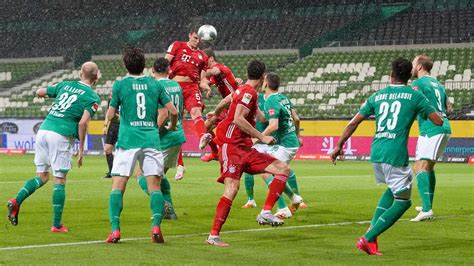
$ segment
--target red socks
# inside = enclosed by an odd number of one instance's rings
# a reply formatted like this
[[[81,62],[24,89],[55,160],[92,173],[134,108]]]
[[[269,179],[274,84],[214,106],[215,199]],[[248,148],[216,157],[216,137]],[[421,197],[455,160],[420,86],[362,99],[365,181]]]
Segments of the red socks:
[[[287,175],[274,175],[274,178],[269,187],[269,191],[265,202],[263,208],[265,210],[272,210],[273,207],[275,203],[283,192],[286,185],[286,181],[288,177]]]
[[[205,123],[202,117],[198,117],[193,120],[194,122],[195,131],[199,137],[206,133],[207,129],[206,128]]]
[[[218,147],[216,143],[215,143],[213,139],[212,141],[207,145],[209,145],[211,149],[213,154],[216,155],[218,155]],[[214,140],[215,137],[215,134],[212,130],[211,132],[209,132],[212,136]]]
[[[183,157],[182,153],[182,149],[181,149],[178,156],[177,165],[185,166],[184,165]]]
[[[229,199],[223,196],[222,196],[216,208],[216,212],[213,225],[210,234],[213,235],[219,235],[221,229],[223,224],[224,224],[230,211],[232,204],[232,200]]]

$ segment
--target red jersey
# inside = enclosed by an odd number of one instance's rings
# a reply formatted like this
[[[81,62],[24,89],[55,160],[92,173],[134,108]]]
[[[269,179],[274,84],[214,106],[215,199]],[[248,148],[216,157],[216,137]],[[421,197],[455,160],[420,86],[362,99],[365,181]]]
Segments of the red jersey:
[[[202,70],[207,70],[207,62],[208,58],[206,54],[202,51],[198,49],[194,49],[189,46],[186,42],[173,42],[165,53],[174,56],[170,64],[170,69],[169,78],[171,79],[177,75],[189,77],[192,81],[197,83],[200,79]]]
[[[236,125],[233,122],[236,109],[239,104],[243,105],[251,111],[247,115],[246,119],[251,125],[255,127],[255,121],[257,109],[257,98],[258,98],[256,90],[251,86],[247,84],[244,84],[237,89],[232,95],[232,101],[229,107],[228,113],[225,119],[217,126],[216,135],[218,142],[223,143],[229,143],[238,145],[242,145],[246,146],[250,148],[252,144],[251,136],[243,131]]]
[[[219,69],[220,70],[220,74],[209,77],[210,82],[217,87],[218,90],[222,97],[223,98],[237,90],[238,86],[238,84],[233,74],[229,68],[223,64],[219,63],[218,63],[213,66]]]

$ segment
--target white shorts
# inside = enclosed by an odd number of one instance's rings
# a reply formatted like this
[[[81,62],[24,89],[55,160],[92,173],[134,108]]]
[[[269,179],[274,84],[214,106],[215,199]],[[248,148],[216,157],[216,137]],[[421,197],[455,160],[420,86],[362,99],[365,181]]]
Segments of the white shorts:
[[[439,134],[431,137],[425,136],[419,136],[417,143],[416,152],[416,160],[429,160],[434,161],[442,156],[450,138],[450,134]]]
[[[278,145],[254,144],[253,148],[255,148],[258,152],[267,154],[287,164],[289,164],[296,154],[299,149],[298,147],[292,148],[288,148]]]
[[[115,152],[114,160],[112,169],[111,174],[113,176],[125,176],[130,177],[132,174],[135,167],[137,161],[138,161],[142,172],[144,176],[163,176],[163,157],[161,151],[151,148],[146,148],[142,149],[140,148],[124,150],[126,149],[117,148]]]
[[[164,168],[168,169],[176,167],[177,161],[182,145],[180,144],[181,145],[176,145],[168,148],[164,150],[162,150],[162,152],[164,160]]]
[[[38,172],[48,172],[50,167],[52,168],[53,176],[60,178],[64,178],[72,166],[72,162],[74,141],[74,137],[65,137],[53,131],[45,130],[39,130],[36,137],[35,154],[34,162]]]
[[[373,163],[373,167],[375,174],[377,184],[383,183],[387,185],[394,195],[404,199],[409,199],[411,196],[411,189],[412,185],[413,177],[412,171],[410,166],[403,167],[399,167],[393,166],[389,164],[383,163]]]

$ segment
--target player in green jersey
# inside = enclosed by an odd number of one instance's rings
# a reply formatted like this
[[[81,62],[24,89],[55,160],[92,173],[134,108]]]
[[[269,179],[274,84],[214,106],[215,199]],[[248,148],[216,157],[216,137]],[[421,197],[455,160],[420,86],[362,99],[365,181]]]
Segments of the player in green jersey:
[[[299,117],[287,97],[278,93],[278,89],[280,80],[277,74],[273,73],[267,73],[262,88],[264,87],[265,95],[259,96],[259,108],[264,111],[265,118],[265,122],[258,121],[256,128],[261,131],[264,135],[271,135],[277,140],[277,145],[271,146],[259,143],[254,144],[254,148],[260,152],[268,154],[288,164],[295,155],[300,146],[299,138],[297,133],[299,130]],[[302,198],[298,194],[298,189],[295,173],[291,170],[287,185],[285,189],[285,193],[290,199],[294,209],[299,208],[300,204],[305,205]],[[280,218],[291,218],[292,212],[287,206],[282,196],[278,201],[278,209],[275,215]],[[251,193],[247,192],[251,199],[242,207],[247,208],[256,206],[253,196],[253,185],[248,184],[248,180],[254,180],[252,175],[246,174],[246,188],[249,188]],[[264,175],[263,178],[268,185],[274,178],[269,175]]]
[[[8,218],[11,224],[16,226],[18,222],[18,216],[21,205],[25,199],[49,181],[49,171],[51,167],[54,179],[53,202],[53,225],[50,232],[68,232],[68,228],[62,224],[62,216],[65,200],[65,192],[66,176],[72,165],[74,139],[79,139],[78,160],[78,167],[82,166],[84,146],[89,120],[96,112],[99,106],[100,99],[92,88],[99,76],[99,70],[96,64],[92,62],[87,62],[82,65],[80,75],[81,81],[64,81],[46,88],[41,88],[36,91],[38,97],[50,97],[55,99],[49,111],[36,136],[35,157],[34,161],[37,169],[35,177],[26,182],[15,198],[8,201],[7,205],[8,211]]]
[[[371,158],[377,183],[385,183],[389,187],[382,195],[376,208],[369,230],[357,242],[357,247],[370,255],[382,255],[378,250],[377,237],[394,224],[408,209],[411,205],[412,171],[408,164],[408,154],[407,143],[410,129],[417,115],[431,120],[435,125],[439,126],[443,124],[443,119],[435,110],[426,98],[420,93],[407,86],[407,83],[411,76],[412,64],[409,60],[399,58],[392,62],[390,77],[390,86],[371,95],[358,112],[345,128],[331,156],[334,165],[338,156],[343,154],[343,146],[345,142],[352,135],[363,120],[373,115],[375,116],[376,129],[371,148]]]
[[[182,117],[184,112],[182,91],[180,86],[176,81],[168,79],[169,65],[169,61],[164,58],[159,58],[154,63],[153,68],[154,78],[161,84],[162,84],[171,100],[178,111],[177,131],[169,131],[166,126],[161,126],[159,130],[160,142],[160,148],[163,154],[164,160],[164,173],[166,174],[170,168],[175,168],[182,145],[186,140],[183,128],[182,127]],[[172,201],[170,184],[166,176],[164,175],[161,180],[161,189],[165,202],[165,214],[163,218],[175,220],[177,216],[174,210]],[[168,111],[164,106],[159,106],[159,125],[170,124]],[[148,189],[145,176],[144,176],[139,173],[137,180],[143,191],[148,194]]]
[[[432,59],[425,55],[418,55],[413,61],[413,68],[412,72],[413,76],[419,78],[412,83],[412,87],[416,90],[425,95],[435,109],[443,118],[443,127],[436,126],[431,121],[419,116],[418,121],[420,131],[416,151],[416,156],[415,171],[419,193],[422,203],[422,207],[415,207],[419,213],[416,217],[410,220],[415,222],[432,219],[433,215],[432,207],[436,181],[434,168],[437,159],[441,157],[450,138],[451,130],[447,115],[447,111],[449,102],[444,88],[440,82],[429,75],[433,65]]]
[[[163,214],[164,204],[164,198],[160,188],[161,177],[163,176],[163,158],[160,148],[160,143],[158,127],[158,113],[159,105],[165,106],[171,115],[171,123],[168,130],[174,131],[176,127],[178,113],[165,90],[164,86],[151,77],[142,75],[145,67],[145,57],[141,49],[126,49],[123,58],[128,75],[121,80],[114,82],[112,90],[112,99],[106,115],[110,121],[113,117],[117,109],[120,108],[120,126],[116,152],[112,170],[112,190],[110,194],[109,213],[112,230],[105,242],[116,243],[120,240],[120,216],[123,205],[123,195],[128,181],[133,172],[136,162],[138,161],[142,172],[146,177],[152,215],[152,241],[159,244],[164,242],[160,226]]]
[[[244,173],[244,179],[245,187],[248,198],[247,202],[241,207],[244,208],[256,208],[257,206],[256,202],[254,198],[254,176],[250,174],[246,173]],[[260,121],[263,119],[256,119],[256,123],[255,127],[259,132],[263,132],[267,126],[269,124],[265,121],[266,122]],[[265,101],[264,98],[264,93],[259,92],[257,102],[259,111],[260,110],[264,110]]]

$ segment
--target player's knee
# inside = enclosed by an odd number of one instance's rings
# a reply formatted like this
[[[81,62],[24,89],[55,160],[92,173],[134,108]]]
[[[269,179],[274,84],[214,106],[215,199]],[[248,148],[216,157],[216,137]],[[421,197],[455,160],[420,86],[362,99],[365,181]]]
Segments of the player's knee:
[[[42,173],[37,173],[37,174],[40,178],[42,180],[43,184],[47,183],[49,180],[49,172],[40,172]]]
[[[287,176],[289,175],[290,170],[289,166],[286,163],[279,161],[278,162],[276,165],[277,169],[279,172],[280,173]]]
[[[108,155],[112,154],[113,150],[113,146],[112,145],[108,145],[108,144],[104,146],[104,151],[106,155]]]
[[[430,166],[429,162],[431,161],[425,160],[420,160],[415,163],[415,172],[417,173],[421,171],[429,171],[429,166]]]
[[[201,117],[202,115],[201,108],[199,107],[195,107],[191,109],[190,114],[193,120],[194,119],[198,117]]]
[[[394,197],[395,199],[404,200],[410,200],[411,198],[411,187],[410,189],[404,189],[406,190],[397,191],[395,194],[394,192]],[[411,200],[410,203],[411,205]]]
[[[233,179],[228,182],[226,182],[228,180],[225,180],[225,186],[224,194],[223,196],[231,200],[233,200],[236,196],[238,192],[240,184],[239,180],[233,180]]]
[[[64,185],[66,182],[66,178],[64,177],[54,177],[54,184],[60,184]]]

